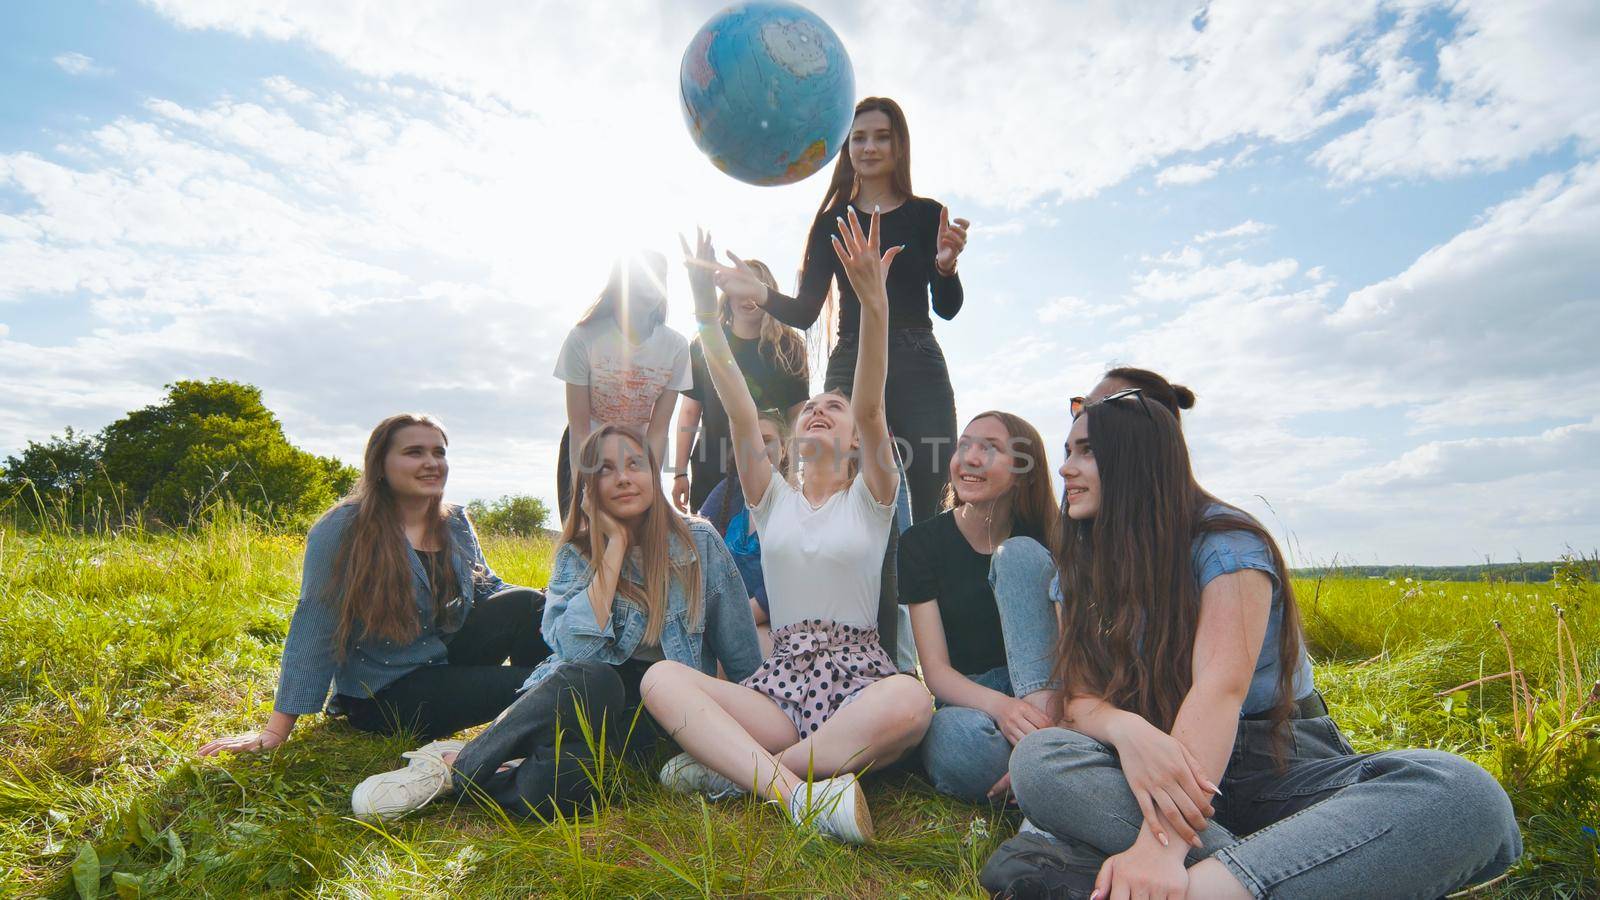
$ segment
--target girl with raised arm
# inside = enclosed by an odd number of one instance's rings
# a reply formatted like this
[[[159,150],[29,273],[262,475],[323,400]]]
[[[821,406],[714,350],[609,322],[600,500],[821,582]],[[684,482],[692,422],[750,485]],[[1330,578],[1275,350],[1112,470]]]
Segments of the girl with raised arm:
[[[1057,669],[1066,727],[1041,728],[1021,740],[1010,759],[1012,786],[1022,810],[1044,834],[1025,832],[1001,845],[980,876],[988,889],[1014,897],[1178,898],[1437,897],[1504,871],[1522,852],[1510,800],[1492,776],[1468,760],[1432,749],[1355,754],[1315,689],[1286,562],[1271,537],[1255,519],[1209,495],[1195,482],[1182,432],[1166,406],[1131,388],[1086,404],[1069,433],[1061,537],[1056,559],[1065,598]]]
[[[693,387],[688,344],[683,336],[666,325],[665,257],[650,251],[615,262],[604,291],[567,335],[559,354],[553,375],[566,384],[567,429],[563,433],[557,464],[558,508],[563,521],[569,513],[572,485],[571,448],[582,445],[590,433],[605,424],[621,425],[644,435],[656,461],[664,460],[672,415],[678,394]]]
[[[933,333],[929,308],[948,321],[960,311],[965,297],[956,267],[967,240],[968,221],[949,218],[947,209],[937,201],[914,195],[911,182],[909,129],[900,106],[889,98],[869,97],[858,102],[845,153],[841,151],[826,194],[809,233],[798,291],[794,297],[782,295],[739,266],[721,268],[723,288],[735,301],[754,300],[781,322],[807,329],[819,320],[835,286],[838,290],[837,341],[831,351],[822,390],[847,390],[852,383],[863,333],[862,299],[832,247],[845,232],[840,224],[846,210],[880,210],[883,246],[903,248],[886,280],[888,337],[884,405],[887,425],[908,456],[906,463],[914,522],[936,514],[950,475],[944,466],[956,438],[955,402],[944,355]]]
[[[733,301],[725,292],[719,299],[718,316],[731,351],[760,411],[775,411],[782,422],[791,424],[801,405],[809,396],[809,377],[804,336],[771,316],[752,300]],[[683,512],[697,511],[734,468],[728,416],[710,381],[702,341],[697,336],[689,343],[694,386],[683,394],[674,444],[676,465],[672,493],[674,504]],[[745,262],[763,283],[775,289],[776,282],[766,264],[751,258]]]
[[[472,525],[461,507],[442,501],[449,472],[445,428],[430,416],[401,413],[381,421],[368,438],[361,477],[350,494],[322,516],[307,536],[301,589],[283,651],[279,681],[270,718],[261,731],[212,741],[200,748],[200,755],[270,749],[284,742],[300,716],[323,711],[342,712],[358,730],[390,734],[408,730],[430,740],[488,721],[514,701],[517,688],[550,652],[539,630],[543,596],[530,588],[510,588],[487,567]],[[328,702],[330,681],[336,696]]]
[[[846,842],[861,843],[871,838],[871,817],[854,773],[895,760],[918,743],[932,714],[931,698],[918,680],[898,672],[876,637],[883,552],[892,523],[898,479],[883,410],[888,314],[884,278],[901,249],[880,252],[880,222],[875,214],[867,231],[851,211],[834,246],[861,301],[859,353],[851,398],[833,390],[810,398],[800,413],[795,444],[802,474],[798,489],[779,476],[765,454],[756,409],[715,318],[714,257],[709,237],[703,235],[689,267],[709,370],[730,417],[738,474],[758,530],[773,627],[774,652],[757,673],[737,684],[722,682],[680,664],[659,663],[645,676],[645,704],[687,752],[664,767],[661,780],[670,788],[719,794],[751,789],[785,808],[792,820]]]
[[[519,818],[548,816],[554,808],[568,814],[589,802],[602,743],[615,751],[626,735],[633,752],[650,747],[656,731],[647,718],[635,723],[642,678],[650,664],[665,658],[713,678],[720,665],[732,677],[747,677],[761,661],[745,590],[726,548],[708,522],[678,515],[660,489],[659,465],[640,435],[616,425],[604,425],[579,446],[576,496],[555,554],[543,624],[555,654],[529,676],[523,693],[495,722],[457,752],[439,753],[433,761],[370,777],[354,793],[357,813],[395,816],[452,793],[486,801]]]

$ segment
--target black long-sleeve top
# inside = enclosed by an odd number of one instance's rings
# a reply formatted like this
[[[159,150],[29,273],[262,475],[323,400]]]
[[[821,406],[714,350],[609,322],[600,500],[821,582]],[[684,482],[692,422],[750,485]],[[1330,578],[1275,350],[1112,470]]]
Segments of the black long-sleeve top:
[[[903,243],[906,247],[893,261],[886,281],[890,328],[932,327],[929,315],[930,293],[932,310],[945,320],[953,319],[962,307],[964,296],[959,275],[943,276],[935,268],[941,204],[933,199],[913,197],[889,212],[880,214],[880,245],[883,250]],[[825,302],[830,282],[836,282],[840,293],[838,334],[854,334],[859,331],[860,303],[833,248],[831,238],[840,233],[837,219],[846,213],[845,203],[819,213],[810,231],[797,296],[793,297],[769,290],[766,310],[780,321],[797,328],[808,328],[816,321]],[[870,210],[856,208],[864,229],[869,227]]]

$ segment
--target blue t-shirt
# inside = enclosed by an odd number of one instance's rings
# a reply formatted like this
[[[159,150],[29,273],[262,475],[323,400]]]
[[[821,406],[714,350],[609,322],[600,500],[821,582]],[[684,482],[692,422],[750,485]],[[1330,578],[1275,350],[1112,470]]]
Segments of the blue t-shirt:
[[[1270,549],[1261,537],[1248,531],[1225,531],[1204,534],[1196,539],[1192,548],[1193,567],[1201,590],[1218,577],[1249,569],[1264,572],[1272,583],[1271,607],[1267,627],[1247,696],[1241,708],[1241,715],[1251,715],[1265,712],[1276,706],[1278,681],[1282,663],[1279,656],[1279,641],[1283,617],[1283,587],[1274,568]],[[1302,641],[1293,683],[1295,700],[1308,696],[1314,689],[1311,661]],[[1213,505],[1204,512],[1207,519],[1223,515],[1242,516],[1246,514],[1221,505]]]
[[[1273,566],[1270,549],[1258,535],[1245,531],[1224,531],[1203,534],[1194,541],[1192,548],[1193,568],[1201,590],[1218,577],[1248,569],[1264,572],[1272,583],[1271,607],[1266,631],[1246,698],[1241,708],[1241,716],[1267,712],[1276,705],[1278,679],[1281,666],[1278,649],[1283,617],[1282,585]],[[1306,697],[1314,691],[1313,672],[1309,656],[1302,641],[1293,687],[1295,700]],[[1243,512],[1215,503],[1205,511],[1206,518],[1228,515],[1245,516]],[[1058,604],[1062,599],[1058,575],[1051,581],[1050,595]]]

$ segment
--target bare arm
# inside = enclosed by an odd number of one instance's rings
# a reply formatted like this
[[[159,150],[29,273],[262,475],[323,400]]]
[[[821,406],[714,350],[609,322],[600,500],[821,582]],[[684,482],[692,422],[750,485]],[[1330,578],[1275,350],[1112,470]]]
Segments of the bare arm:
[[[702,403],[684,394],[680,407],[677,430],[673,443],[674,449],[673,484],[671,496],[675,506],[682,512],[695,512],[688,507],[689,496],[689,460],[693,443],[702,415]]]
[[[622,568],[628,547],[627,532],[615,519],[596,508],[591,510],[591,526],[600,529],[605,547],[587,592],[589,604],[598,629],[606,629],[610,619]]]
[[[1172,732],[1195,755],[1213,782],[1220,780],[1232,752],[1242,706],[1247,696],[1271,612],[1272,582],[1262,571],[1247,569],[1219,576],[1207,584],[1202,593],[1200,616],[1193,649],[1192,684],[1179,709]]]
[[[894,463],[885,412],[884,394],[887,370],[888,304],[885,281],[890,266],[902,247],[893,247],[879,254],[879,215],[874,211],[868,229],[864,231],[852,207],[843,239],[834,238],[834,248],[859,299],[861,307],[857,362],[851,399],[851,408],[861,447],[861,473],[869,490],[879,504],[894,504],[898,485],[898,471]]]
[[[714,387],[729,418],[729,429],[741,487],[747,502],[756,503],[764,496],[773,472],[759,429],[759,412],[717,317],[714,272],[737,271],[748,277],[750,272],[735,258],[736,268],[718,267],[710,235],[700,232],[696,250],[691,254],[687,241],[682,241],[694,300],[702,352]]]
[[[1001,702],[1012,698],[976,683],[953,668],[950,662],[942,619],[936,601],[908,604],[914,638],[925,680],[935,697],[943,703],[981,710],[998,719],[992,709],[997,709]]]
[[[591,427],[590,391],[588,386],[568,383],[566,387],[566,404],[569,434],[569,444],[571,456],[575,459],[579,449],[587,438]]]
[[[666,459],[667,442],[671,424],[672,413],[678,397],[678,391],[665,388],[656,399],[647,432],[647,440],[654,457],[658,462]],[[660,472],[656,472],[655,477],[659,479]]]

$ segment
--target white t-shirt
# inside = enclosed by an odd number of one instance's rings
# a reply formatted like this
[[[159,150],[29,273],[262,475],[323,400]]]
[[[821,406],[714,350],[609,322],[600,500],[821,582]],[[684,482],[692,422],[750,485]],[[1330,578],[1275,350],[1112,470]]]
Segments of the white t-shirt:
[[[655,402],[664,390],[687,391],[693,385],[688,341],[666,325],[658,326],[638,347],[629,344],[613,318],[607,316],[572,328],[558,355],[553,375],[568,384],[589,386],[592,430],[604,424],[617,424],[644,431],[649,425]]]
[[[877,626],[883,559],[896,506],[879,504],[859,473],[846,489],[831,496],[815,510],[804,495],[774,470],[764,495],[750,508],[761,542],[761,564],[769,598],[771,627],[775,630],[801,620],[819,618],[857,627]]]

